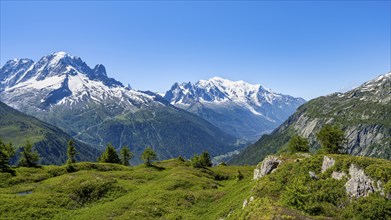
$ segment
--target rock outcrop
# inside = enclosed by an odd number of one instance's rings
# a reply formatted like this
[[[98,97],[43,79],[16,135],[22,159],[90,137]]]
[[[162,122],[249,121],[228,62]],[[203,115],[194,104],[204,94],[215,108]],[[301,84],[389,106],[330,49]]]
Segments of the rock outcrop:
[[[277,158],[279,157],[273,156],[269,156],[265,158],[262,163],[257,165],[256,169],[254,171],[254,175],[253,179],[256,180],[268,174],[269,174],[275,170],[281,162],[282,161]]]
[[[372,193],[379,191],[383,191],[383,189],[377,186],[381,184],[377,184],[375,185],[373,180],[364,173],[364,171],[353,164],[351,164],[349,170],[350,179],[346,182],[345,186],[347,194],[352,198],[359,198],[364,196],[368,196],[371,192]]]
[[[321,172],[323,173],[328,169],[335,165],[335,161],[334,159],[330,157],[324,156],[322,166]]]

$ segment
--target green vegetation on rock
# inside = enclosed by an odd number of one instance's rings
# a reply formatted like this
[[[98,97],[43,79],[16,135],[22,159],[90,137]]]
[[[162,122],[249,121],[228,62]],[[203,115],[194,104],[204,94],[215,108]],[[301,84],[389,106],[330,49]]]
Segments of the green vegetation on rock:
[[[381,219],[391,219],[391,200],[386,198],[389,191],[386,186],[391,183],[391,161],[387,160],[364,157],[356,157],[348,155],[326,155],[335,160],[335,164],[324,172],[321,171],[324,155],[304,155],[299,153],[291,155],[282,155],[278,158],[283,161],[273,172],[260,178],[252,190],[253,202],[249,202],[247,206],[242,210],[235,212],[231,219]],[[351,198],[346,190],[346,184],[349,178],[349,167],[353,164],[363,171],[368,177],[375,182],[381,181],[383,183],[384,191],[375,192],[359,198]],[[343,172],[348,174],[339,180],[331,177],[334,172]],[[318,178],[312,177],[308,172],[313,172]],[[364,184],[359,181],[358,184]]]

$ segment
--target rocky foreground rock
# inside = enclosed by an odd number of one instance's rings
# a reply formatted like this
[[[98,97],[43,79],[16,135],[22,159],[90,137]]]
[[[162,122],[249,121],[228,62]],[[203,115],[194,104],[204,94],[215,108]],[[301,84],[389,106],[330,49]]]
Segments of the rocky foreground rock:
[[[269,156],[265,158],[261,164],[258,164],[258,165],[254,171],[254,175],[253,179],[256,180],[274,171],[282,161],[277,157],[275,156]]]
[[[374,180],[366,174],[365,174],[364,170],[359,167],[355,164],[351,164],[349,168],[348,174],[342,171],[332,171],[331,178],[338,180],[343,180],[344,178],[348,179],[345,185],[346,192],[350,198],[358,199],[358,198],[367,196],[372,193],[379,192],[388,199],[391,199],[391,192],[385,193],[384,187],[384,183],[380,180],[376,181]],[[278,156],[268,155],[254,170],[254,175],[253,179],[257,180],[268,174],[269,174],[276,170],[282,161]],[[328,169],[332,169],[336,165],[336,161],[333,157],[325,156],[324,155],[321,169],[321,173],[325,173]],[[316,180],[319,179],[315,172],[311,171],[310,170],[309,174],[311,178]]]

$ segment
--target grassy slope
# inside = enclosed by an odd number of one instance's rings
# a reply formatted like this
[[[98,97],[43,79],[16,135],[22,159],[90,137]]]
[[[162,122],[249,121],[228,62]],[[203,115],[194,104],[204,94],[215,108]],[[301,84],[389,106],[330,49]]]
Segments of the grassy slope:
[[[373,179],[383,181],[385,189],[391,191],[391,162],[386,160],[345,155],[328,155],[336,159],[336,165],[323,174],[320,173],[323,155],[315,155],[309,158],[298,155],[286,155],[281,158],[283,162],[276,171],[256,181],[251,181],[254,167],[244,166],[218,166],[208,169],[194,169],[189,163],[174,159],[155,163],[153,167],[138,166],[134,167],[126,167],[114,164],[96,163],[77,163],[73,172],[68,172],[65,166],[45,166],[41,168],[16,168],[16,176],[0,172],[0,218],[38,219],[42,218],[61,219],[218,219],[222,218],[229,219],[367,219],[375,216],[377,220],[391,218],[391,200],[386,200],[377,193],[357,200],[349,201],[344,186],[347,179],[337,180],[330,178],[332,171],[347,171],[350,164],[353,163],[360,167]],[[286,202],[293,195],[288,193],[289,189],[298,189],[296,200],[300,206],[295,206]],[[256,198],[242,210],[243,199]],[[314,171],[320,180],[314,180],[309,177],[308,171]],[[239,182],[235,177],[239,169],[245,178]],[[17,192],[33,191],[27,195],[18,195]]]
[[[91,163],[80,163],[76,165],[77,172],[67,173],[65,166],[47,166],[40,168],[16,168],[16,177],[6,173],[0,173],[0,218],[19,218],[23,219],[34,218],[75,219],[177,219],[216,219],[226,216],[231,210],[240,209],[244,198],[249,194],[253,184],[250,180],[252,176],[253,167],[218,166],[210,169],[196,169],[190,166],[188,162],[174,159],[156,163],[156,167],[146,167],[142,165],[135,167],[125,167],[120,165]],[[240,181],[236,180],[237,169],[244,174],[245,178]],[[15,193],[32,190],[32,194],[21,196]]]

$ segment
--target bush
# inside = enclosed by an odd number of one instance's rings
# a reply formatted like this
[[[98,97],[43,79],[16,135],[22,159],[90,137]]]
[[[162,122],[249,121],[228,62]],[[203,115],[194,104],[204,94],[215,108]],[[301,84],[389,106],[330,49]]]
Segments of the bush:
[[[208,152],[206,151],[199,155],[195,155],[192,159],[191,157],[191,162],[194,168],[200,168],[211,167],[212,165],[211,158]]]
[[[236,177],[238,181],[242,180],[244,177],[244,176],[240,171],[239,169],[237,172],[237,176]]]
[[[298,135],[294,135],[289,142],[288,147],[289,145],[289,150],[292,152],[309,152],[309,143],[307,139],[302,137]]]
[[[353,202],[344,210],[343,217],[350,219],[367,219],[386,220],[391,219],[391,202],[385,198],[377,196],[373,194],[366,197],[359,198],[359,199]]]
[[[303,181],[299,180],[294,180],[290,185],[286,187],[286,191],[282,193],[282,202],[286,205],[303,211],[306,209],[308,200],[310,195],[308,191],[307,187],[303,186],[305,185]]]
[[[117,186],[115,180],[85,180],[80,182],[79,187],[72,187],[69,197],[70,198],[75,201],[80,205],[84,205],[84,204],[99,200],[100,199],[106,196],[109,192],[116,193],[121,193],[123,189],[122,188]]]

